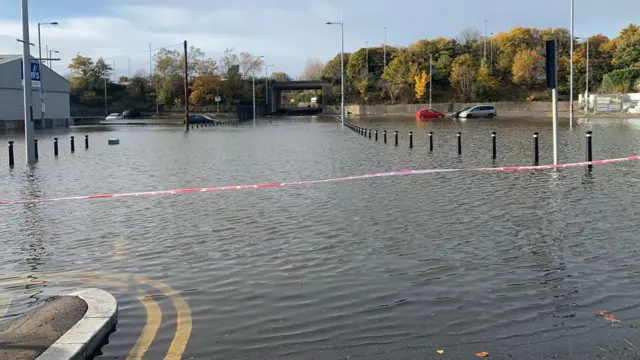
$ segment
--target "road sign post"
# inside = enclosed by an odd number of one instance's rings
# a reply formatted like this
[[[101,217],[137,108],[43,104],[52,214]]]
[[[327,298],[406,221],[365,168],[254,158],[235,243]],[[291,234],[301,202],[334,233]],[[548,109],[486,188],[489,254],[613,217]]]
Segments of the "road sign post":
[[[553,139],[553,151],[554,165],[558,165],[558,100],[557,77],[557,59],[556,40],[546,41],[546,72],[547,88],[552,89],[552,95]]]
[[[41,80],[40,66],[38,62],[31,62],[30,65],[30,71],[31,87],[34,88],[39,88],[41,87],[41,83],[40,78]],[[24,88],[25,81],[24,80],[24,69],[23,71],[24,66],[21,60],[21,84]]]

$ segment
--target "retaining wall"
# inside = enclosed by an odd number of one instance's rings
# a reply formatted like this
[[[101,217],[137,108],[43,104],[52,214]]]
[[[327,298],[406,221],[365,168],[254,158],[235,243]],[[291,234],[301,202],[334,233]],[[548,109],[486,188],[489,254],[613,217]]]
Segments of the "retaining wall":
[[[551,102],[497,102],[490,104],[496,107],[499,116],[552,116]],[[351,112],[351,116],[370,115],[413,115],[423,108],[428,108],[429,104],[397,104],[393,105],[347,105],[346,109]],[[446,113],[451,113],[456,110],[477,105],[482,105],[482,103],[433,103],[432,108],[438,111]],[[558,112],[568,114],[570,101],[558,102]],[[325,108],[325,113],[339,113],[339,106],[330,106]],[[574,102],[574,112],[579,110],[577,102]]]

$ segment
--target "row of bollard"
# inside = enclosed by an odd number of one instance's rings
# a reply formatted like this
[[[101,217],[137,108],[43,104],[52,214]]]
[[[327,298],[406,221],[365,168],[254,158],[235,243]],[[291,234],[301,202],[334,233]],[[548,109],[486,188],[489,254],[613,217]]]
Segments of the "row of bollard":
[[[211,123],[195,124],[191,124],[191,129],[203,127],[209,127],[214,126],[225,125],[234,123],[238,122],[235,120],[215,120],[217,121]]]
[[[14,150],[14,141],[8,141],[9,166],[12,167],[15,165]],[[54,156],[59,156],[58,138],[54,136],[53,146],[54,152]],[[37,160],[39,156],[38,139],[34,139],[34,151],[35,159]],[[75,136],[70,136],[70,149],[71,153],[75,152]],[[89,135],[85,135],[84,140],[85,146],[85,150],[89,148]]]
[[[586,162],[593,162],[593,154],[592,141],[593,135],[592,131],[587,131],[585,135],[586,143]],[[537,166],[539,163],[539,133],[534,131],[533,138],[533,164]],[[349,123],[344,123],[348,128],[357,133],[371,139],[372,129],[363,128]],[[495,131],[491,133],[492,155],[493,160],[497,160],[497,134]],[[456,132],[457,142],[457,151],[458,155],[462,155],[462,132]],[[429,139],[429,152],[433,152],[434,150],[433,132],[429,131],[428,135]],[[414,136],[413,131],[409,131],[409,148],[413,150],[414,144]],[[399,146],[399,138],[398,131],[394,131],[394,146]],[[387,145],[387,131],[383,129],[383,143]],[[373,130],[374,132],[376,143],[378,140],[378,130]],[[592,164],[588,164],[588,168],[592,169]]]

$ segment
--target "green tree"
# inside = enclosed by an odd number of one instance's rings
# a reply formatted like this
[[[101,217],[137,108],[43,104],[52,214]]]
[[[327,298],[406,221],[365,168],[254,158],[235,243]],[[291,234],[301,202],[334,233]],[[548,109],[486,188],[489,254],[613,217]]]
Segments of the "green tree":
[[[402,52],[397,54],[388,66],[382,76],[384,87],[392,103],[395,103],[397,96],[410,91],[412,81],[411,56],[410,52]]]
[[[291,81],[291,77],[287,74],[283,72],[273,72],[270,78],[275,81],[280,81],[284,82],[287,81]]]
[[[619,69],[631,67],[635,67],[640,68],[640,26],[630,24],[629,26],[622,30],[618,38],[618,44],[612,60],[612,64]]]
[[[450,81],[453,86],[458,90],[459,95],[463,100],[468,101],[471,96],[471,89],[476,80],[478,67],[476,62],[470,54],[465,54],[455,59],[452,66]]]

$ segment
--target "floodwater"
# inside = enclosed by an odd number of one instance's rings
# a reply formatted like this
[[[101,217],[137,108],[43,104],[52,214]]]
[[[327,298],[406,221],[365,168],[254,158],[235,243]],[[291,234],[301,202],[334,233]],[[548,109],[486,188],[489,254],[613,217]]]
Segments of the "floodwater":
[[[635,326],[640,314],[640,164],[632,162],[556,171],[497,172],[457,172],[393,177],[254,190],[0,206],[0,317],[10,320],[51,296],[75,287],[99,287],[114,293],[120,305],[117,329],[96,355],[97,359],[162,358],[168,353],[188,359],[399,359],[435,358],[436,349],[445,349],[445,358],[472,359],[475,352],[488,351],[491,359],[590,358],[637,358],[640,336]],[[552,162],[550,121],[507,119],[429,122],[386,117],[350,120],[388,133],[389,145],[363,138],[332,120],[316,118],[277,119],[239,125],[195,129],[186,134],[180,127],[86,127],[55,133],[38,133],[40,162],[27,168],[21,135],[2,135],[1,141],[16,140],[16,168],[8,169],[6,148],[0,149],[1,200],[38,199],[68,196],[321,179],[404,169],[461,168],[532,164],[532,133],[540,132],[540,164]],[[585,131],[594,131],[594,159],[616,158],[640,154],[640,120],[579,120],[573,129],[561,123],[560,159],[562,163],[584,161]],[[491,159],[491,131],[497,131],[498,158],[494,165]],[[595,314],[605,309],[621,321],[612,323]],[[52,157],[52,137],[60,137],[60,156]],[[456,155],[456,134],[462,131],[463,155]],[[434,154],[428,151],[427,132],[434,131]],[[71,155],[68,143],[70,134],[76,135],[76,151]],[[415,131],[414,149],[408,149],[407,132]],[[400,146],[392,147],[394,130],[400,131]],[[120,146],[107,146],[110,138],[120,138]],[[84,134],[90,135],[90,149],[84,150]]]

